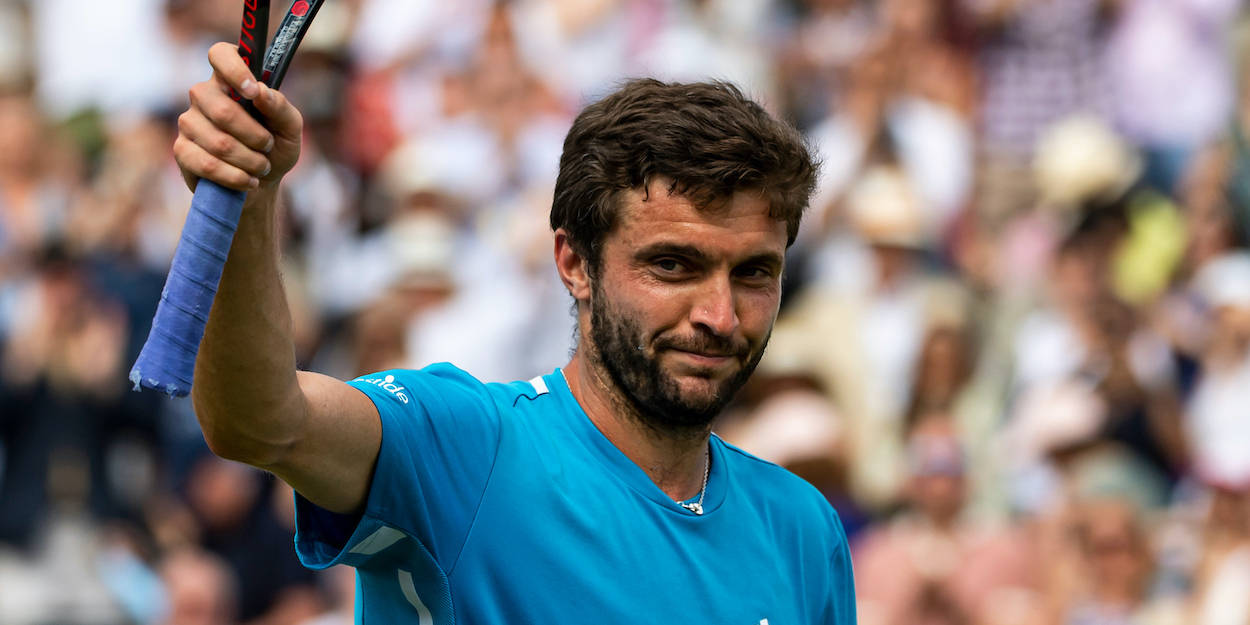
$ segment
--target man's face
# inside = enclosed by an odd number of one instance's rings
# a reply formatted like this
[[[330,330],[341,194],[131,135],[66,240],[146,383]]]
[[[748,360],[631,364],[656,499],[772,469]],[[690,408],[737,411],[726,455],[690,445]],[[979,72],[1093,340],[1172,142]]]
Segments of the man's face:
[[[702,212],[683,197],[667,194],[667,180],[653,181],[648,197],[641,190],[626,192],[617,226],[604,241],[590,305],[590,355],[649,425],[665,430],[705,428],[750,376],[762,354],[778,310],[786,237],[785,223],[769,218],[767,202],[755,195],[740,191],[724,207]]]

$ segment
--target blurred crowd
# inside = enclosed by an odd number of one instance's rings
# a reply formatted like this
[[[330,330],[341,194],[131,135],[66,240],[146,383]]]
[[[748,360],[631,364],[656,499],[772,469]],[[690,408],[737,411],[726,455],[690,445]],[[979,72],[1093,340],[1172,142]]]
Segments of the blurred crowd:
[[[486,380],[526,379],[564,364],[573,342],[571,303],[552,270],[547,212],[564,134],[577,110],[629,76],[730,80],[803,131],[823,162],[818,192],[789,258],[782,312],[761,368],[716,427],[722,437],[811,480],[837,508],[851,538],[861,622],[867,625],[1250,625],[1250,24],[1250,12],[1234,0],[338,0],[325,4],[283,88],[306,119],[304,152],[281,201],[286,284],[300,365],[342,377],[447,360]],[[239,0],[0,0],[0,623],[327,625],[352,622],[352,571],[308,572],[294,558],[291,491],[268,475],[209,455],[188,402],[130,390],[126,373],[147,333],[190,196],[172,160],[171,147],[189,86],[207,77],[206,48],[237,36]]]

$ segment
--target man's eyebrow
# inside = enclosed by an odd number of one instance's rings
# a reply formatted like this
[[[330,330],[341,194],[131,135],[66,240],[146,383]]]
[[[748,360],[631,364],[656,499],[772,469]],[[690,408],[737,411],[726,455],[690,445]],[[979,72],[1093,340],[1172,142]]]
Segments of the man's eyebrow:
[[[669,255],[697,261],[708,261],[709,257],[706,253],[697,247],[685,244],[669,242],[657,242],[640,248],[634,253],[635,258],[642,260]],[[775,269],[783,266],[784,261],[782,256],[774,252],[762,252],[748,257],[734,265],[760,264]]]
[[[677,256],[694,260],[707,260],[708,256],[701,250],[695,246],[684,244],[668,242],[658,242],[641,247],[635,252],[634,256],[639,259],[646,259],[666,255]]]
[[[772,269],[778,269],[784,265],[784,257],[774,252],[764,252],[748,257],[738,265],[749,265],[754,264],[767,266]]]

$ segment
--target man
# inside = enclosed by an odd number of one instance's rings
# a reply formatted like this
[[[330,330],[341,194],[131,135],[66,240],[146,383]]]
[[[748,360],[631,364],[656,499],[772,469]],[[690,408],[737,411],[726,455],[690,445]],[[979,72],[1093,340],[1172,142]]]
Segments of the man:
[[[175,155],[190,185],[201,176],[250,192],[199,354],[192,397],[207,441],[216,454],[271,471],[297,490],[297,549],[308,566],[348,563],[359,570],[358,620],[368,623],[854,623],[850,557],[838,517],[816,490],[792,475],[729,446],[710,434],[710,422],[749,375],[761,356],[778,309],[783,261],[812,188],[814,166],[799,136],[727,85],[634,81],[581,113],[566,139],[551,215],[556,269],[576,303],[579,345],[566,367],[524,383],[484,384],[448,364],[374,374],[346,383],[296,368],[278,270],[274,206],[279,181],[298,159],[301,116],[280,94],[253,82],[233,48],[220,43],[209,52],[215,76],[191,89],[191,107],[180,119]],[[226,95],[231,87],[256,103],[269,128],[250,118]]]

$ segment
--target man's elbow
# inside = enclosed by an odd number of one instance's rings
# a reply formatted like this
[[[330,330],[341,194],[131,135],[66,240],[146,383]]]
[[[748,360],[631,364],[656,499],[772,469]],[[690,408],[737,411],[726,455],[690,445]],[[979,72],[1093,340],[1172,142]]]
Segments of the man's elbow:
[[[203,426],[204,439],[211,452],[220,458],[250,465],[265,470],[280,465],[293,444],[288,443],[263,440],[233,431],[223,431]]]
[[[208,424],[201,422],[201,428],[204,439],[210,451],[215,455],[223,459],[247,463],[248,454],[244,451],[244,445],[240,444],[238,437],[232,435],[217,428],[212,428]]]
[[[275,436],[275,432],[259,432],[245,427],[250,423],[274,423],[278,421],[254,414],[240,415],[238,411],[210,405],[193,397],[193,404],[205,442],[212,453],[221,458],[254,466],[262,469],[278,465],[293,445],[293,441],[283,437]]]

